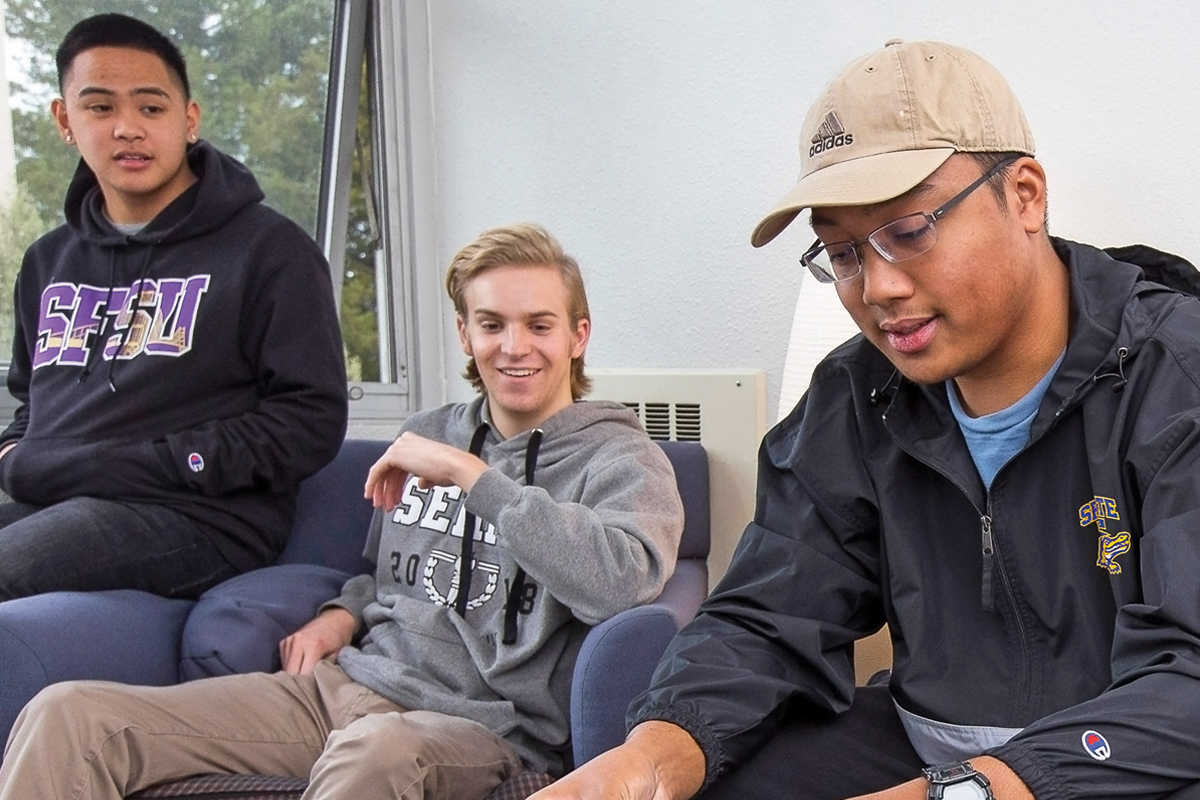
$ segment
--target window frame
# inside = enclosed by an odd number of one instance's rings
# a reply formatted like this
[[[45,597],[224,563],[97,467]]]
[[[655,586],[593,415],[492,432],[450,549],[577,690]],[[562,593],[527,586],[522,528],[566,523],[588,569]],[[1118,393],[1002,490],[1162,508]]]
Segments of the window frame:
[[[412,411],[445,403],[443,314],[445,306],[435,232],[435,162],[427,8],[419,3],[339,0],[330,76],[330,87],[320,211],[319,241],[330,262],[338,302],[344,272],[352,161],[362,58],[367,58],[367,79],[371,102],[372,174],[369,183],[381,234],[376,273],[381,365],[381,382],[350,382],[350,436],[391,436]]]

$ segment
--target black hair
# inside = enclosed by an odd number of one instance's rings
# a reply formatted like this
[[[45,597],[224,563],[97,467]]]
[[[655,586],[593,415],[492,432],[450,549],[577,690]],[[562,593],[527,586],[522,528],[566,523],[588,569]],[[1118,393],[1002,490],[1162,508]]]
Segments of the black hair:
[[[1016,159],[1028,155],[1027,153],[1013,151],[1011,152],[968,152],[963,154],[969,156],[986,172],[1007,159]],[[1007,209],[1007,199],[1003,180],[1010,174],[1013,164],[1009,164],[1000,170],[987,181],[987,185],[1002,209]],[[1049,223],[1049,208],[1047,203],[1043,221],[1046,230],[1048,231]]]
[[[1013,151],[1015,152],[968,152],[963,154],[970,157],[982,168],[985,173],[996,167],[1006,160],[1014,160],[1027,154]],[[1011,163],[1001,169],[987,181],[988,188],[1004,208],[1007,200],[1003,183],[1004,179],[1009,175],[1012,167]]]
[[[178,79],[183,89],[185,101],[191,99],[189,83],[185,59],[176,44],[158,30],[143,21],[122,14],[106,13],[86,18],[73,26],[64,38],[56,53],[59,89],[62,93],[65,79],[76,57],[85,51],[99,47],[115,47],[135,49],[158,56]]]

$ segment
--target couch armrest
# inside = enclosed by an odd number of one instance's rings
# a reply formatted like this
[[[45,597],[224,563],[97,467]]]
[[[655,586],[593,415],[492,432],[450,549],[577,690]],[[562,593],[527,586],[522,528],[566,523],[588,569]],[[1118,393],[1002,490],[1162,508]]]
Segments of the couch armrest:
[[[626,712],[631,702],[649,687],[654,672],[668,644],[681,627],[691,620],[707,592],[707,568],[703,559],[685,557],[677,562],[675,572],[665,585],[661,594],[653,603],[629,609],[594,627],[585,638],[574,668],[571,698],[571,727],[573,754],[576,767],[623,742],[626,734]]]
[[[574,668],[571,698],[571,721],[573,753],[576,767],[625,740],[625,710],[632,700],[647,688],[659,660],[677,629],[674,613],[667,606],[656,603],[628,609],[593,628],[585,639]]]
[[[280,640],[311,620],[323,603],[338,596],[344,583],[352,576],[334,568],[311,564],[282,564],[259,569],[234,577],[205,592],[189,615],[182,635],[179,676],[182,680],[259,671],[277,671],[280,667],[278,644]]]
[[[33,695],[51,683],[75,679],[98,679],[150,685],[169,685],[178,681],[179,643],[185,619],[193,604],[190,600],[168,599],[133,590],[90,592],[57,592],[0,602],[0,737],[5,739],[20,710]]]

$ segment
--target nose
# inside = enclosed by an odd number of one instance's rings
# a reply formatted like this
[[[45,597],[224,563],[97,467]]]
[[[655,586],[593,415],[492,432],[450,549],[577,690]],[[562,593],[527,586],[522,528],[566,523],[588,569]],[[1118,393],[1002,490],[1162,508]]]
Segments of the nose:
[[[893,263],[884,258],[870,245],[862,247],[861,256],[863,260],[861,271],[863,303],[869,306],[885,307],[894,301],[910,297],[913,292],[913,283],[911,277],[902,264]]]
[[[116,116],[114,123],[113,138],[126,141],[135,141],[144,138],[145,130],[141,120],[136,110],[121,110]]]
[[[510,325],[505,330],[505,334],[502,340],[502,347],[505,354],[512,356],[520,356],[526,353],[529,349],[529,339],[528,334],[520,325]]]

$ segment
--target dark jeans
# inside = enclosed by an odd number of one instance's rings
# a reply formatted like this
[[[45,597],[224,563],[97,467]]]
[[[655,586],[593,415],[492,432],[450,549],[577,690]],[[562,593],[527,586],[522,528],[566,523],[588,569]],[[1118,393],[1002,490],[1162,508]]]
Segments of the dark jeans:
[[[238,573],[220,554],[200,525],[178,512],[156,506],[80,497],[45,507],[16,503],[0,503],[0,600],[62,590],[138,589],[169,597],[196,598],[206,589]]]

